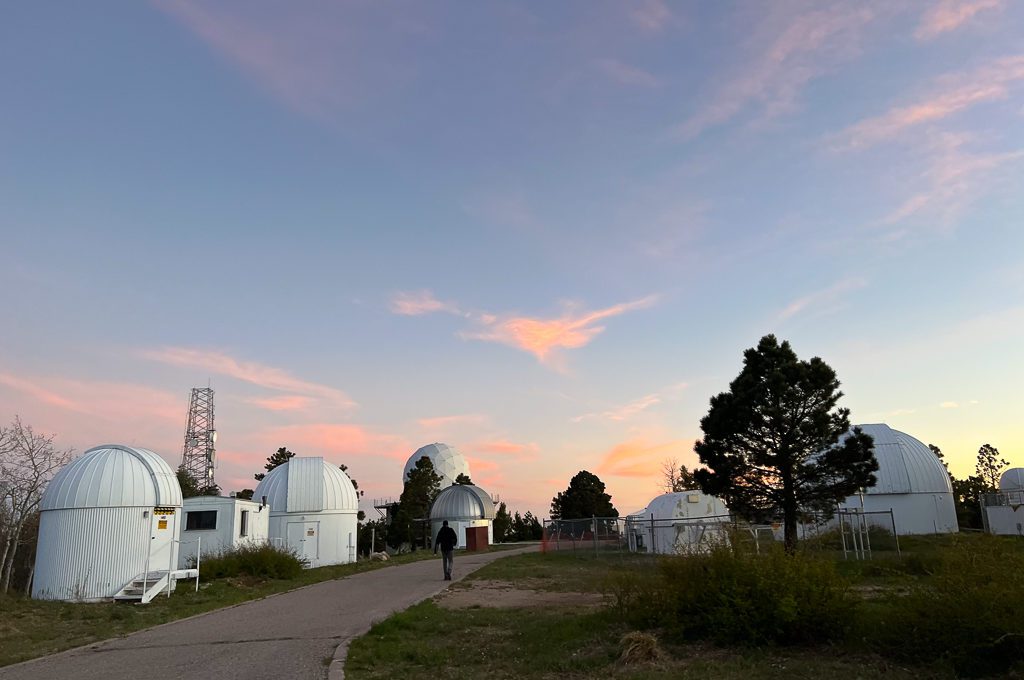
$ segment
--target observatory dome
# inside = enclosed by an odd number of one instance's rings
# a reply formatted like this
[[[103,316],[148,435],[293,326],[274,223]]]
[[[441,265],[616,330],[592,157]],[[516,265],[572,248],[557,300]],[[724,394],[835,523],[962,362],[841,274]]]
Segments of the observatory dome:
[[[456,484],[445,489],[437,496],[430,510],[430,520],[455,520],[494,519],[495,515],[494,503],[490,496],[482,489],[473,485],[460,485]]]
[[[1024,468],[1012,468],[1003,473],[1000,479],[999,486],[1000,491],[1020,491],[1024,490]]]
[[[253,498],[258,501],[265,495],[272,514],[284,513],[333,511],[358,512],[358,498],[353,484],[345,472],[320,457],[293,457],[287,462],[269,471],[254,492]]]
[[[876,485],[866,490],[868,494],[887,494],[928,493],[951,494],[952,489],[949,475],[939,458],[920,440],[882,424],[866,424],[857,426],[874,439],[874,453],[879,466]]]
[[[160,456],[150,450],[113,444],[93,447],[60,470],[46,488],[41,503],[42,511],[83,508],[105,508],[182,506],[182,495],[174,471]]]
[[[436,473],[442,477],[441,488],[452,486],[460,473],[470,477],[470,472],[468,464],[461,454],[453,447],[443,443],[434,443],[419,448],[408,460],[404,468],[402,479],[404,485],[410,471],[414,469],[417,461],[424,456],[432,461]]]

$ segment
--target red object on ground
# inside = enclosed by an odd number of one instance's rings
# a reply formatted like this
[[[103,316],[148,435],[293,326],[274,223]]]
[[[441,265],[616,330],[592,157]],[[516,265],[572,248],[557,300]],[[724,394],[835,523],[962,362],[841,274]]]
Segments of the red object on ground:
[[[468,527],[465,529],[466,533],[466,550],[473,551],[485,550],[489,547],[487,526],[482,527]]]

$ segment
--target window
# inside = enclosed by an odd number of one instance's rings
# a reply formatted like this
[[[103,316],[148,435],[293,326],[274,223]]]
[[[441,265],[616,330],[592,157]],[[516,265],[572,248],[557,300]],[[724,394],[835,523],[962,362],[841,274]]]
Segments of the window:
[[[186,531],[197,530],[215,530],[217,527],[217,510],[210,510],[208,511],[190,511],[186,513]]]
[[[244,537],[248,535],[249,511],[244,509],[241,513],[240,531],[239,536]]]

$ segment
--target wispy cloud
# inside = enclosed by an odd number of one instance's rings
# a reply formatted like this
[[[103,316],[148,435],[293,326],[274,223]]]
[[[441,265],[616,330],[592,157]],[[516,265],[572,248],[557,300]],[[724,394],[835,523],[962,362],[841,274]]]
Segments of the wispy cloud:
[[[303,456],[322,456],[330,458],[335,462],[344,462],[341,458],[356,457],[381,457],[405,461],[411,450],[409,442],[400,436],[377,432],[367,427],[351,424],[316,423],[288,425],[272,428],[260,433],[259,437],[264,443],[262,448],[269,451],[283,445]]]
[[[821,312],[834,311],[839,301],[844,294],[864,288],[867,284],[866,280],[854,277],[842,280],[828,287],[803,296],[793,301],[783,309],[779,316],[779,320],[784,320],[810,310]]]
[[[618,444],[606,453],[597,467],[597,473],[623,477],[652,477],[661,473],[661,461],[689,450],[694,443],[688,441],[676,440],[660,444],[652,444],[642,439],[635,439]]]
[[[794,15],[781,3],[765,3],[767,14],[757,18],[758,25],[765,27],[752,38],[751,57],[708,98],[701,98],[706,104],[676,127],[675,132],[681,139],[692,139],[708,129],[725,123],[749,109],[759,109],[762,115],[769,118],[794,110],[803,89],[814,80],[832,71],[840,64],[859,54],[863,31],[880,14],[875,3],[857,3],[835,2]]]
[[[462,314],[454,303],[438,301],[430,290],[420,290],[418,291],[398,292],[392,298],[390,307],[392,312],[396,314],[413,316],[439,312],[446,312],[456,314]]]
[[[673,20],[673,13],[664,0],[633,0],[629,5],[629,16],[636,25],[645,30],[653,32],[660,31]]]
[[[971,71],[948,74],[937,80],[931,91],[913,103],[893,108],[885,113],[859,122],[834,137],[834,148],[852,150],[861,149],[896,137],[910,128],[941,120],[979,104],[1007,98],[1012,88],[1024,82],[1024,55],[1015,55],[997,59]]]
[[[960,407],[959,403],[952,401],[944,401],[939,404],[939,407],[943,409],[956,409]]]
[[[645,87],[650,88],[659,86],[661,82],[654,74],[637,67],[628,65],[616,59],[607,58],[596,61],[596,67],[608,78],[619,85]]]
[[[940,35],[957,29],[969,22],[979,13],[986,10],[999,9],[1004,6],[1004,0],[942,0],[925,12],[915,33],[915,37],[921,40],[928,40],[936,38]]]
[[[470,450],[480,453],[491,454],[505,456],[511,456],[520,459],[535,459],[540,450],[539,445],[533,442],[527,443],[521,443],[513,442],[507,439],[500,438],[491,440],[479,441],[470,445]]]
[[[313,400],[309,397],[298,395],[284,395],[279,397],[257,398],[246,399],[245,402],[270,411],[299,411],[304,410],[310,407]]]
[[[475,425],[483,425],[489,422],[489,417],[483,414],[461,414],[459,415],[453,415],[421,418],[416,421],[420,427],[431,430],[436,430],[460,426]]]
[[[332,387],[300,379],[282,369],[255,362],[239,360],[223,352],[182,347],[165,347],[140,352],[141,357],[167,364],[226,376],[265,388],[319,399],[335,407],[350,408],[357,404],[343,392]]]
[[[588,413],[571,418],[571,422],[577,423],[593,419],[602,419],[617,422],[629,420],[648,409],[661,403],[667,399],[674,398],[687,387],[687,383],[678,383],[631,401],[625,404],[602,411]]]
[[[631,311],[651,307],[656,301],[655,295],[590,312],[579,312],[569,308],[561,317],[548,319],[522,316],[482,316],[477,319],[481,327],[477,330],[462,332],[462,338],[500,343],[531,353],[542,363],[554,364],[559,351],[583,348],[606,329],[599,322]]]

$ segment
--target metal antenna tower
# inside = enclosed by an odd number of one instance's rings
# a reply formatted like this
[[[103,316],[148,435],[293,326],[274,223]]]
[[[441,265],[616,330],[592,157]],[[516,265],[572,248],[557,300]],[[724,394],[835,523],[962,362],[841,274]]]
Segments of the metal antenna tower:
[[[192,388],[188,414],[188,421],[185,433],[182,463],[183,468],[202,486],[214,484],[215,444],[217,435],[214,425],[214,389],[208,388]]]

